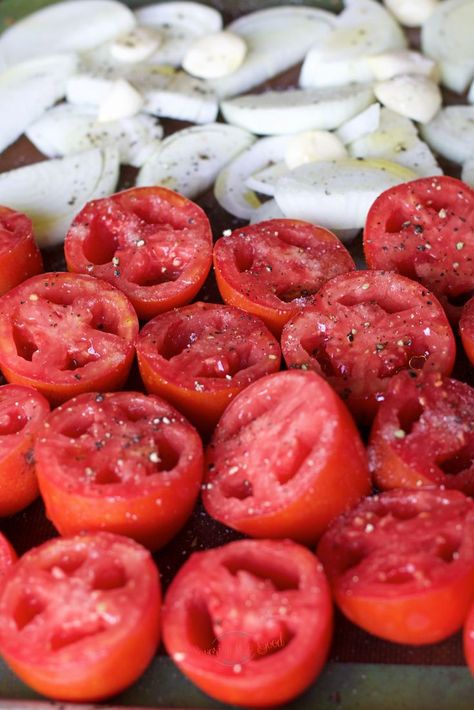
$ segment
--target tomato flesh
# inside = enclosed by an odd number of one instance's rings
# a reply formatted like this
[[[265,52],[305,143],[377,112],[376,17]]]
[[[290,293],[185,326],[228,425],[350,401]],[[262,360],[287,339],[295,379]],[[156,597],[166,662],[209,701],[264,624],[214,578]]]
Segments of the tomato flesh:
[[[6,574],[0,593],[0,652],[10,667],[33,689],[51,698],[75,701],[95,701],[111,696],[132,683],[146,668],[160,639],[160,584],[157,570],[148,552],[130,539],[104,533],[68,538],[57,538],[27,552]]]
[[[393,272],[360,271],[339,276],[326,283],[315,297],[314,306],[307,308],[288,323],[282,334],[282,351],[288,367],[301,367],[321,373],[345,400],[353,412],[363,421],[371,421],[383,397],[390,378],[400,370],[409,369],[450,373],[454,364],[455,352],[455,341],[445,314],[435,297],[421,285]]]
[[[392,270],[421,282],[437,296],[451,319],[455,322],[459,319],[463,302],[474,292],[474,190],[459,180],[446,176],[434,176],[420,179],[395,186],[380,195],[370,209],[364,232],[364,252],[369,268]]]
[[[325,281],[338,274],[353,270],[355,266],[351,256],[336,236],[326,229],[298,220],[275,219],[248,226],[218,240],[214,248],[214,264],[218,286],[223,299],[226,303],[237,306],[261,318],[276,335],[280,334],[283,326],[291,316],[312,301],[312,297]]]
[[[148,391],[153,392],[166,398],[182,411],[202,430],[208,431],[214,427],[229,401],[245,387],[260,377],[280,370],[281,352],[277,341],[260,320],[234,307],[199,302],[156,317],[141,330],[137,343],[137,354],[141,374]]]
[[[88,276],[57,272],[33,277],[10,291],[0,299],[0,367],[8,381],[35,387],[54,403],[62,402],[75,394],[100,389],[117,389],[125,382],[134,357],[134,343],[138,330],[138,320],[131,304],[121,292],[102,281]]]
[[[471,363],[474,363],[474,296],[468,302],[463,309],[459,325],[461,337],[464,349]]]
[[[49,412],[49,402],[38,392],[32,388],[18,385],[5,385],[0,387],[0,516],[12,515],[26,507],[37,497],[39,492],[36,478],[33,451],[34,440]]]
[[[425,488],[417,491],[401,489],[391,491],[366,499],[352,510],[335,521],[320,541],[317,553],[323,564],[333,590],[336,602],[347,617],[367,631],[390,641],[419,645],[438,642],[453,634],[462,626],[472,600],[474,585],[474,501],[457,491]]]
[[[173,191],[160,187],[132,188],[131,189],[88,203],[75,218],[65,239],[65,256],[69,271],[90,274],[109,282],[124,292],[132,303],[141,319],[149,319],[160,313],[191,301],[205,281],[212,263],[212,236],[209,221],[200,207]]]
[[[203,471],[202,443],[196,431],[172,406],[160,398],[139,393],[122,392],[109,394],[85,394],[67,402],[52,413],[37,440],[35,454],[38,479],[48,516],[62,535],[71,535],[86,530],[104,530],[129,536],[153,550],[163,546],[183,525],[191,513],[199,493]]]
[[[10,567],[16,560],[16,554],[14,550],[4,535],[0,532],[0,581],[7,572]]]
[[[279,373],[262,378],[239,394],[226,409],[215,431],[207,452],[207,470],[203,494],[203,502],[209,514],[224,524],[254,537],[289,538],[306,543],[315,542],[333,518],[354,504],[370,490],[368,471],[364,448],[354,423],[345,406],[322,378],[312,372],[293,371]]]
[[[474,389],[463,383],[434,373],[426,375],[403,372],[393,378],[378,411],[372,430],[369,451],[370,468],[376,485],[382,489],[419,487],[421,485],[434,484],[456,489],[474,497]]]
[[[42,272],[43,268],[43,259],[34,239],[32,221],[25,215],[5,207],[0,207],[0,296],[9,290],[28,278]]]
[[[181,568],[167,592],[163,613],[163,637],[168,652],[186,676],[207,693],[220,701],[244,706],[265,707],[287,702],[305,689],[319,673],[326,659],[332,634],[332,606],[328,586],[318,560],[305,548],[289,541],[244,540],[231,543],[219,548],[194,554]]]

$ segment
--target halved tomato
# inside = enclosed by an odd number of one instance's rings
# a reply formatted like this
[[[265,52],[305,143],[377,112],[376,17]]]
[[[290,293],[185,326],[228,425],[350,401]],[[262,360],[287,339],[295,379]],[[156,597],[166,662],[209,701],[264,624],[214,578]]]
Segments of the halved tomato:
[[[328,576],[337,604],[347,617],[367,631],[390,641],[417,645],[439,642],[455,632],[463,625],[474,595],[474,501],[457,491],[449,491],[438,488],[416,490],[398,489],[368,498],[335,521],[320,541],[317,552]]]
[[[130,392],[107,394],[83,394],[53,411],[39,434],[35,448],[36,469],[40,488],[48,516],[62,535],[71,535],[82,531],[104,530],[129,536],[153,550],[163,546],[183,525],[191,513],[199,493],[203,472],[203,453],[201,439],[194,428],[169,404],[156,396]]]
[[[49,402],[38,392],[32,388],[19,385],[2,385],[0,389],[0,516],[12,515],[29,505],[39,494],[35,471],[33,448],[35,438],[49,412]]]
[[[198,428],[205,431],[212,430],[230,400],[252,382],[262,376],[279,370],[281,355],[279,344],[261,320],[233,307],[199,302],[156,317],[143,328],[137,341],[137,354],[141,375],[148,391],[165,397],[193,421]]]
[[[474,676],[474,604],[473,604],[467,618],[464,628],[464,649],[466,661],[473,676]]]
[[[378,197],[369,211],[364,232],[364,250],[366,261],[370,268],[392,270],[421,282],[437,296],[452,321],[457,321],[460,316],[462,305],[474,292],[474,190],[462,181],[446,176],[426,177],[398,185],[387,190]]]
[[[0,534],[0,581],[6,573],[10,567],[17,559],[15,551],[6,538],[1,532]]]
[[[65,240],[65,256],[69,271],[90,274],[107,281],[123,291],[129,298],[141,319],[149,319],[160,313],[190,302],[204,283],[212,264],[212,235],[208,218],[201,208],[181,195],[162,187],[146,187],[127,190],[86,204],[73,221]]]
[[[313,295],[330,277],[356,269],[352,257],[335,235],[327,229],[299,220],[275,219],[241,228],[217,241],[214,248],[214,265],[218,287],[224,302],[237,306],[261,318],[278,337],[283,326],[295,313],[312,301]]]
[[[424,485],[434,484],[460,490],[466,494],[474,497],[474,389],[464,383],[433,373],[425,375],[411,371],[398,373],[391,381],[376,416],[370,437],[369,456],[370,469],[376,485],[382,490],[396,488],[414,488]]]
[[[240,706],[264,707],[285,704],[308,687],[321,671],[328,653],[332,632],[332,605],[328,586],[321,566],[315,556],[305,548],[290,541],[243,540],[230,543],[222,547],[193,554],[180,570],[168,590],[163,611],[163,636],[167,651],[185,675],[204,691],[218,700]]]
[[[51,698],[74,701],[95,701],[114,695],[136,680],[149,663],[158,645],[160,633],[160,585],[158,573],[149,552],[133,541],[123,537],[105,533],[67,538],[55,538],[28,552],[7,572],[0,593],[0,652],[7,663],[22,680],[38,692]]]
[[[464,349],[471,363],[474,363],[474,296],[468,302],[463,309],[459,325],[461,337]]]
[[[336,277],[324,285],[314,299],[314,306],[307,308],[288,323],[282,334],[282,350],[287,366],[313,370],[323,375],[343,398],[354,413],[364,422],[371,421],[384,395],[391,377],[401,370],[408,369],[451,373],[455,357],[455,340],[447,319],[437,299],[421,285],[393,272],[359,271]]]
[[[134,344],[138,331],[138,321],[134,309],[123,293],[103,281],[87,276],[57,272],[34,276],[0,298],[0,366],[6,379],[14,383],[34,386],[53,403],[63,402],[76,394],[98,390],[118,389],[126,379],[134,357]]]
[[[31,220],[23,214],[5,207],[0,206],[0,295],[1,295],[28,278],[42,272],[43,268],[43,262],[41,254],[34,238]]]
[[[208,469],[203,492],[203,502],[209,514],[226,525],[254,537],[289,538],[306,543],[314,543],[334,517],[353,505],[370,490],[370,485],[365,450],[355,425],[347,409],[331,387],[316,372],[288,371],[263,377],[245,389],[230,403],[217,426],[207,452]]]

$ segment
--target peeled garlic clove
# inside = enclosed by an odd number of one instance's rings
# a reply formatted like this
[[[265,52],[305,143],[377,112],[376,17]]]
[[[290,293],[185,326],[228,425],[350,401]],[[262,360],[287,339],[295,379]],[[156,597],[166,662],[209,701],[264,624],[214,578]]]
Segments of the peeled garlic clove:
[[[289,139],[284,158],[287,166],[292,169],[304,164],[318,161],[335,160],[342,158],[347,157],[347,151],[339,137],[328,131],[316,130],[299,133],[293,136]]]
[[[384,106],[401,115],[421,123],[426,123],[432,120],[441,107],[442,103],[441,93],[436,83],[430,79],[421,75],[400,75],[379,83],[375,85],[374,90],[375,96]]]
[[[243,38],[236,34],[228,31],[221,31],[199,38],[188,50],[183,58],[182,65],[187,72],[193,76],[205,79],[214,79],[226,76],[237,70],[243,62],[248,48]]]
[[[422,25],[432,14],[439,4],[439,0],[383,0],[386,7],[402,25],[409,27],[417,27]]]
[[[133,116],[139,112],[143,104],[143,99],[139,92],[126,80],[119,78],[111,84],[110,89],[105,95],[99,106],[97,120],[101,122],[115,121]]]
[[[375,79],[379,81],[383,81],[402,74],[420,74],[431,78],[437,81],[438,75],[436,62],[416,51],[406,50],[401,49],[388,51],[368,57],[367,60],[373,73]]]
[[[149,57],[157,50],[161,43],[161,38],[160,33],[149,28],[141,27],[137,27],[128,33],[117,38],[110,46],[110,54],[116,61],[126,63],[135,63],[143,61]]]

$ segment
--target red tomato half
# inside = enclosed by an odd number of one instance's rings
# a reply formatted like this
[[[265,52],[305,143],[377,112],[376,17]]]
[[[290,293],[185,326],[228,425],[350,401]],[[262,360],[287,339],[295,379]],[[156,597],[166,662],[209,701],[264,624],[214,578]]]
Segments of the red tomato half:
[[[179,194],[161,187],[132,188],[131,189],[88,203],[76,217],[65,239],[65,254],[68,270],[79,273],[88,273],[112,283],[127,295],[141,319],[147,319],[170,309],[190,302],[204,283],[212,263],[212,236],[208,218],[200,207]]]
[[[347,514],[336,520],[320,541],[317,553],[324,566],[334,593],[336,602],[347,617],[367,631],[390,641],[419,645],[437,642],[448,637],[462,626],[474,595],[474,501],[459,492],[433,488],[415,491],[402,489],[391,491],[366,499]]]
[[[474,296],[468,302],[463,309],[459,325],[461,337],[464,349],[471,363],[474,363]]]
[[[262,378],[239,394],[226,409],[215,431],[207,452],[208,469],[203,494],[203,500],[208,513],[222,523],[254,537],[291,538],[304,543],[314,543],[334,517],[354,504],[371,490],[364,447],[349,412],[330,386],[313,372],[292,371],[279,373]]]
[[[335,235],[326,229],[302,221],[282,219],[275,219],[248,226],[234,231],[231,235],[223,237],[216,242],[214,249],[214,264],[218,286],[223,299],[227,303],[241,308],[261,318],[275,334],[279,335],[284,324],[298,311],[312,301],[312,296],[330,277],[353,270],[355,266],[351,256]]]
[[[355,414],[363,420],[371,420],[392,376],[402,369],[420,369],[450,374],[455,356],[455,340],[445,315],[437,299],[420,284],[392,272],[359,271],[337,277],[325,284],[315,298],[314,306],[306,309],[287,324],[282,335],[282,351],[288,366],[313,369],[324,376],[344,399]]]
[[[263,707],[286,703],[307,688],[322,669],[328,653],[332,632],[332,605],[328,586],[321,566],[315,556],[306,549],[290,541],[241,540],[215,549],[193,554],[180,570],[168,590],[163,611],[163,637],[168,652],[184,674],[209,695],[221,701],[242,706]]]
[[[6,575],[0,594],[0,652],[7,663],[22,680],[38,692],[51,698],[74,701],[95,701],[114,695],[136,680],[150,662],[158,643],[160,634],[160,585],[158,573],[149,552],[133,541],[116,535],[100,533],[69,538],[56,538],[26,553]]]
[[[464,627],[464,649],[466,661],[473,676],[474,676],[474,604],[473,604],[470,611]]]
[[[421,485],[434,484],[456,489],[474,497],[474,389],[464,383],[443,377],[438,373],[417,376],[414,371],[400,373],[391,380],[383,402],[380,406],[372,428],[369,451],[370,468],[376,485],[381,489],[402,488],[414,488]]]
[[[1,295],[28,278],[42,272],[43,268],[42,256],[34,239],[31,220],[25,215],[5,207],[0,207],[0,295]]]
[[[6,573],[9,568],[16,560],[16,554],[12,547],[4,535],[0,533],[0,581]]]
[[[37,496],[39,492],[36,478],[33,451],[34,440],[49,412],[49,405],[47,400],[33,388],[16,385],[5,385],[0,387],[0,516],[12,515],[29,505]]]
[[[38,479],[48,516],[63,536],[86,530],[104,530],[129,536],[152,549],[160,548],[179,530],[191,513],[199,493],[203,471],[202,443],[196,431],[171,405],[157,397],[139,393],[122,392],[110,394],[83,394],[53,411],[37,439],[35,454]]]
[[[158,316],[143,328],[137,341],[137,355],[141,374],[147,390],[166,398],[182,411],[202,430],[212,430],[230,400],[245,387],[258,378],[279,370],[281,355],[279,344],[260,319],[254,317],[235,307],[197,302],[192,305]]]
[[[379,196],[369,211],[364,232],[364,249],[366,260],[370,268],[392,270],[421,282],[437,296],[452,320],[457,321],[460,315],[462,304],[474,291],[474,190],[459,180],[446,176],[436,176],[423,178],[392,187]]]
[[[0,366],[6,379],[11,382],[34,386],[54,403],[62,402],[76,394],[97,390],[118,389],[126,379],[134,357],[134,344],[138,329],[138,321],[133,307],[122,293],[105,282],[86,276],[57,272],[33,277],[9,292],[0,299]]]

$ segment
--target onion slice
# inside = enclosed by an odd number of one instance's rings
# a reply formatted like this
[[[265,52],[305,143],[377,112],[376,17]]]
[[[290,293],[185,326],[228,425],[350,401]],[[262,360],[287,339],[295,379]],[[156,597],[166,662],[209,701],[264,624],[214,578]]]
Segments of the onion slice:
[[[443,108],[431,122],[420,127],[421,135],[431,148],[442,156],[458,164],[462,164],[470,157],[474,155],[474,106],[455,105]]]
[[[463,166],[461,176],[462,180],[474,188],[474,156],[466,161]]]
[[[71,222],[76,214],[89,200],[103,197],[112,193],[118,181],[119,165],[119,155],[116,148],[106,148],[105,150],[95,149],[66,157],[40,162],[0,174],[0,203],[27,214],[33,223],[36,238],[41,247],[49,247],[63,242]]]

